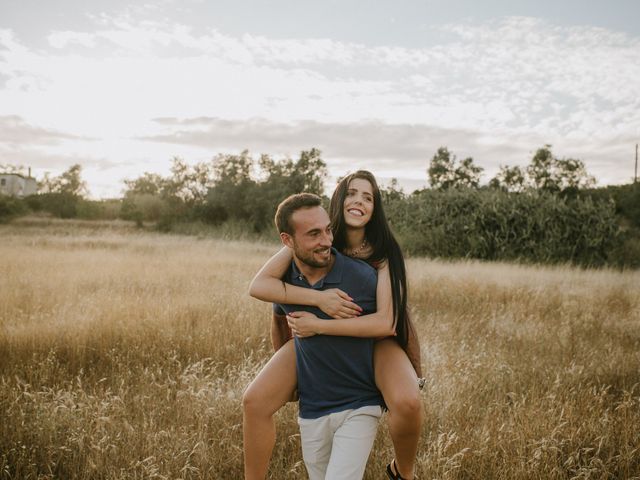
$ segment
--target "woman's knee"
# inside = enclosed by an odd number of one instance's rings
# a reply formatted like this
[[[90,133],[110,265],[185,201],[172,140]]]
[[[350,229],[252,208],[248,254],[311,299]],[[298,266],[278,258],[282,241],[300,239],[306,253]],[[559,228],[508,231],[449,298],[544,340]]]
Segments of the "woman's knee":
[[[405,392],[400,395],[392,395],[389,399],[385,398],[386,403],[390,413],[395,416],[399,416],[405,418],[411,418],[419,421],[423,415],[423,409],[422,400],[419,393],[419,389],[414,392]]]
[[[258,386],[253,381],[247,388],[243,394],[242,399],[242,407],[245,414],[253,414],[251,415],[261,414],[266,416],[270,414],[269,412],[268,403],[264,401],[265,397],[264,393],[260,391],[259,384]]]

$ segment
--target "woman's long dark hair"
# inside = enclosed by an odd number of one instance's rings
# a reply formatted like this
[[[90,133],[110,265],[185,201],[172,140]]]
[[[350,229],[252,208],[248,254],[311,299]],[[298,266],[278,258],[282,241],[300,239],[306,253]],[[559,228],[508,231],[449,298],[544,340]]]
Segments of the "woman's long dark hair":
[[[407,347],[409,326],[407,315],[407,293],[405,264],[401,249],[390,228],[384,212],[381,194],[374,175],[368,171],[359,170],[341,179],[332,196],[329,210],[334,238],[333,245],[336,249],[343,252],[348,248],[347,241],[347,228],[344,217],[344,202],[348,192],[349,183],[354,179],[362,179],[367,181],[372,185],[374,204],[372,216],[365,228],[365,237],[373,249],[373,253],[367,260],[373,263],[387,260],[390,275],[393,305],[393,322],[396,332],[396,339],[403,348]]]

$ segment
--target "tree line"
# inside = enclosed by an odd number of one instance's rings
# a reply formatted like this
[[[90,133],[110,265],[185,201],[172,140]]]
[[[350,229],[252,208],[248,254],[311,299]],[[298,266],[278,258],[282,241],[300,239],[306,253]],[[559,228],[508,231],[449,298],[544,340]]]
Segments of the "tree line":
[[[611,265],[640,267],[640,184],[594,188],[595,182],[580,159],[556,158],[548,144],[537,150],[526,167],[501,166],[499,172],[483,186],[480,181],[483,170],[470,157],[460,160],[446,147],[439,148],[430,161],[426,173],[430,187],[406,194],[394,181],[382,191],[388,218],[408,254],[448,258],[465,258],[552,263],[568,262],[586,266]],[[146,172],[137,178],[125,180],[122,198],[99,201],[86,200],[86,185],[81,176],[81,165],[74,165],[57,177],[46,175],[39,184],[39,193],[21,200],[0,197],[0,220],[30,212],[46,212],[57,217],[94,219],[119,218],[135,222],[140,227],[152,225],[163,231],[172,231],[187,225],[209,225],[212,229],[233,227],[235,232],[272,237],[272,221],[277,203],[288,195],[304,191],[324,195],[328,171],[319,149],[303,150],[296,159],[286,158],[277,159],[265,154],[256,159],[246,150],[238,154],[217,154],[210,161],[192,164],[176,157],[171,160],[170,174],[166,176]],[[0,166],[0,170],[20,171],[18,167]]]

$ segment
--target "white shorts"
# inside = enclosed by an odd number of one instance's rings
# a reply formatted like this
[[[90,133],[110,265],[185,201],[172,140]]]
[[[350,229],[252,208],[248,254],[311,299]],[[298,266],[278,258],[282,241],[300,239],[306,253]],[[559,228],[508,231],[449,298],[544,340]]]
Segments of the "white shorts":
[[[366,406],[356,409],[352,409],[334,413],[315,419],[298,418],[300,430],[303,457],[310,480],[354,480],[361,479],[364,473],[369,454],[375,439],[378,421],[382,414],[382,408],[378,406]]]

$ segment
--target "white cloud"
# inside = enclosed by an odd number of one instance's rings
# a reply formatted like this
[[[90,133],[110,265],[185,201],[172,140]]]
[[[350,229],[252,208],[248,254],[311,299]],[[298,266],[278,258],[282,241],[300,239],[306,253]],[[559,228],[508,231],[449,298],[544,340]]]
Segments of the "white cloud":
[[[0,144],[15,145],[25,144],[26,145],[58,145],[62,140],[75,139],[82,139],[82,138],[72,134],[27,124],[21,116],[13,115],[0,116]]]
[[[47,39],[51,46],[58,49],[62,49],[75,44],[91,48],[95,46],[95,36],[91,34],[83,32],[59,31],[50,34]]]
[[[196,156],[202,149],[224,148],[296,153],[300,149],[320,145],[337,168],[369,160],[381,166],[407,161],[407,172],[424,172],[426,158],[440,145],[447,145],[461,156],[474,156],[488,171],[502,162],[526,161],[531,150],[546,143],[578,153],[596,166],[620,162],[629,145],[616,143],[640,137],[640,38],[592,27],[561,27],[531,18],[506,18],[483,24],[464,23],[442,27],[448,42],[418,48],[376,46],[313,38],[274,39],[248,33],[241,36],[226,35],[213,28],[205,30],[166,21],[137,20],[141,11],[134,9],[123,16],[95,16],[95,31],[55,31],[46,36],[51,49],[28,48],[9,30],[0,30],[0,115],[14,116],[47,132],[70,132],[71,137],[93,137],[105,152],[92,153],[82,138],[47,139],[69,154],[111,159],[115,166],[128,161],[148,162],[154,156],[164,163],[171,153],[159,154],[160,143],[130,140],[134,138],[162,138]],[[211,120],[188,128],[186,123],[171,125],[150,120],[161,117]],[[593,171],[600,178],[627,180],[627,175]],[[15,141],[28,145],[28,135]]]

